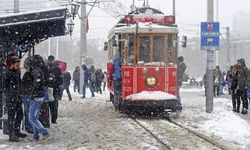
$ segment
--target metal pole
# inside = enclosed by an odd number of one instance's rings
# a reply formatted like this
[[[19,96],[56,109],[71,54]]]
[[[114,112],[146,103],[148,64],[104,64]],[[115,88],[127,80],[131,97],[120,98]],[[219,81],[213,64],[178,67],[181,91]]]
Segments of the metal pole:
[[[231,60],[230,56],[231,58],[230,54],[231,56],[230,44],[231,46],[230,41],[230,28],[228,27],[226,27],[226,31],[227,43],[227,48],[226,55],[227,53],[226,58],[227,56],[226,60],[227,62],[226,63],[227,67],[226,65],[227,69],[228,71],[229,69],[231,64]]]
[[[216,21],[219,22],[219,2],[220,1],[216,0]],[[219,51],[214,52],[216,53],[216,65],[219,65]]]
[[[84,58],[87,56],[87,47],[86,43],[87,45],[87,41],[86,24],[86,0],[81,0],[81,27],[80,31],[81,29],[80,42],[80,57],[79,66],[81,67],[83,63]],[[80,75],[80,89],[82,89],[83,85],[83,71],[81,68]],[[82,90],[80,90],[81,95],[82,94]]]
[[[14,0],[14,13],[18,13],[19,11],[19,0]]]
[[[59,58],[59,37],[56,37],[56,60],[60,59]]]
[[[51,38],[49,38],[48,41],[48,56],[52,55],[51,54]]]
[[[207,50],[207,64],[206,73],[207,79],[206,102],[206,111],[207,113],[211,113],[213,110],[213,78],[214,56],[214,51],[212,50]],[[214,14],[214,0],[207,0],[207,21],[209,22],[213,22]]]
[[[173,0],[173,16],[176,16],[176,7],[175,9],[176,5],[175,0]],[[176,19],[176,18],[175,17],[175,19]]]

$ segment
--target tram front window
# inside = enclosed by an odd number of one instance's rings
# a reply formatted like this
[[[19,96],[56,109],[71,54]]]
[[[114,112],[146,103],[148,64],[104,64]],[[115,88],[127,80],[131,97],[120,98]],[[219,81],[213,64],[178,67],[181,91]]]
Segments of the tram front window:
[[[134,63],[134,34],[130,34],[129,37],[129,46],[128,59],[128,63]]]
[[[150,62],[150,38],[148,37],[140,37],[139,40],[139,62],[148,63]]]
[[[160,36],[157,36],[153,37],[153,62],[163,62],[163,53],[164,41],[164,37]]]

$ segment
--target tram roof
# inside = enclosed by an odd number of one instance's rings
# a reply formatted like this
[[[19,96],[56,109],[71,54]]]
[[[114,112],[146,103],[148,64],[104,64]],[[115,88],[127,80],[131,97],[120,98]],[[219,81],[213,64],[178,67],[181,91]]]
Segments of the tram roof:
[[[156,24],[144,23],[138,23],[138,33],[178,33],[178,28],[175,26],[169,26]],[[125,25],[120,24],[122,25],[115,26],[109,33],[109,38],[112,37],[113,34],[118,33],[136,33],[136,24],[132,24],[128,26],[124,24]]]

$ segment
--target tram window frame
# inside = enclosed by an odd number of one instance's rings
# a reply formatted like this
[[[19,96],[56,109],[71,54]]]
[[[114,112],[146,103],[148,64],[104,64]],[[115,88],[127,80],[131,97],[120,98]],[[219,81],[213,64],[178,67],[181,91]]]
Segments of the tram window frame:
[[[177,34],[173,33],[169,33],[167,36],[167,44],[168,46],[167,51],[168,57],[167,55],[168,59],[168,63],[172,63],[176,64],[177,62],[177,48],[178,50],[177,43]]]
[[[146,63],[150,63],[151,61],[150,56],[151,58],[150,54],[151,55],[150,45],[151,41],[150,40],[150,36],[144,35],[140,36],[139,37],[139,42],[138,46],[139,44],[138,51],[138,63],[141,62]],[[148,47],[146,52],[145,48],[142,54],[141,50],[141,46],[142,46],[141,44],[145,42],[141,42],[142,37],[143,38],[147,38],[148,42],[148,45],[144,47]],[[143,56],[146,56],[147,55],[148,57],[146,62],[145,59],[146,57]],[[142,55],[143,57],[143,59],[141,59],[141,57]]]
[[[135,35],[133,34],[129,34],[128,37],[128,56],[127,60],[128,64],[134,64],[134,56],[135,58],[134,54],[134,50],[135,42],[134,44]]]
[[[165,40],[165,36],[163,35],[153,35],[153,40],[152,38],[153,42],[153,54],[152,54],[153,56],[152,61],[155,62],[164,62],[164,57],[163,53],[164,55]],[[158,38],[158,41],[160,38],[161,42],[160,43],[155,39]],[[161,44],[160,48],[159,45],[159,44]]]

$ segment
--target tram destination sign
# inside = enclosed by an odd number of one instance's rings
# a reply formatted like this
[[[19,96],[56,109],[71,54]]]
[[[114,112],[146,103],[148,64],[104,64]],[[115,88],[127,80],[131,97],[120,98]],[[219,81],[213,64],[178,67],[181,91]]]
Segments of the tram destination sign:
[[[201,50],[219,50],[220,46],[220,23],[218,22],[201,22]]]

